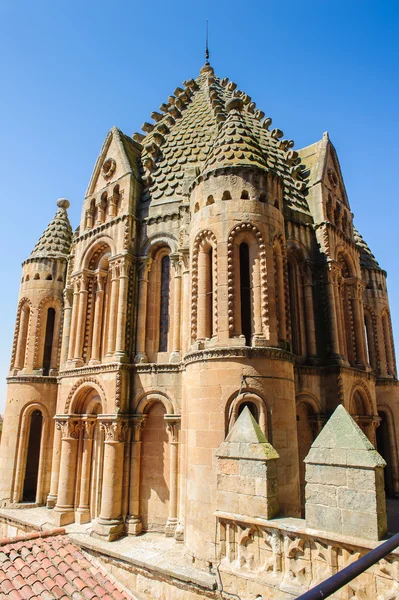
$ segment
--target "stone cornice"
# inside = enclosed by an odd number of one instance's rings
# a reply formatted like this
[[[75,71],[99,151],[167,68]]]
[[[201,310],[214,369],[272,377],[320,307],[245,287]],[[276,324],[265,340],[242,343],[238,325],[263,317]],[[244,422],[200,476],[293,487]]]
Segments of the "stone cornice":
[[[318,366],[302,365],[295,365],[294,369],[296,374],[315,375],[344,374],[350,375],[354,375],[360,378],[371,381],[376,381],[376,376],[374,372],[369,372],[353,367],[349,367],[337,365],[322,365]]]
[[[185,364],[206,360],[220,360],[232,358],[269,358],[279,360],[284,360],[291,363],[295,363],[295,358],[293,354],[279,348],[271,347],[226,347],[201,350],[189,353],[185,355],[184,360]]]
[[[387,386],[398,387],[399,385],[399,381],[396,379],[386,379],[380,378],[376,380],[376,385],[379,386]]]
[[[8,383],[33,383],[57,384],[58,382],[57,377],[42,376],[32,375],[26,375],[8,376],[6,379]]]
[[[68,377],[72,377],[98,374],[111,372],[126,371],[130,371],[133,365],[117,362],[119,363],[109,363],[98,365],[86,366],[60,371],[58,379],[59,381],[64,378]]]
[[[181,363],[144,363],[132,365],[133,372],[142,373],[148,373],[171,372],[179,372],[184,369],[184,365],[180,362]]]

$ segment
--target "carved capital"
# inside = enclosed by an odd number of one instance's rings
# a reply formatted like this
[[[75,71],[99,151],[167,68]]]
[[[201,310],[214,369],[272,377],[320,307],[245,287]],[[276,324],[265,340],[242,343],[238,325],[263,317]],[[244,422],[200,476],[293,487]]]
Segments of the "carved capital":
[[[138,276],[139,280],[147,280],[149,272],[150,272],[153,260],[149,257],[140,257],[138,260]]]
[[[145,423],[147,417],[144,415],[140,415],[133,417],[131,424],[132,432],[132,436],[131,441],[134,442],[140,442],[141,440],[142,431],[144,427]]]
[[[309,261],[305,261],[301,263],[300,262],[299,267],[303,280],[303,285],[306,286],[311,286],[313,283],[313,275],[311,263]]]
[[[124,442],[126,438],[127,426],[127,422],[124,420],[117,420],[115,421],[103,421],[99,424],[101,429],[105,434],[105,442]]]
[[[182,258],[180,254],[178,253],[174,253],[169,255],[174,269],[175,275],[175,277],[179,277],[181,276],[182,266]]]
[[[82,426],[83,431],[84,439],[92,440],[93,439],[96,422],[96,419],[86,419],[88,420],[83,420],[81,424]]]
[[[78,439],[82,424],[81,420],[74,418],[56,418],[56,429],[61,431],[62,438],[67,438]]]
[[[180,428],[181,420],[180,415],[165,415],[164,419],[166,423],[167,433],[168,433],[169,443],[178,443],[178,432]]]

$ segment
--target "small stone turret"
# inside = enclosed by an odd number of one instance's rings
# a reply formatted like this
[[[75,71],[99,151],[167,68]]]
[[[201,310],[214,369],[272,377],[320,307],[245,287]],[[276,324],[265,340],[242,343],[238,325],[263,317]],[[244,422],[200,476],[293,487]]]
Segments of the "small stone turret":
[[[62,321],[63,293],[65,285],[67,262],[72,240],[72,230],[67,213],[70,201],[60,198],[57,202],[58,209],[56,214],[40,238],[28,259],[22,265],[22,277],[18,307],[14,346],[11,367],[12,374],[22,373],[33,373],[43,375],[54,375],[58,367],[58,351]]]

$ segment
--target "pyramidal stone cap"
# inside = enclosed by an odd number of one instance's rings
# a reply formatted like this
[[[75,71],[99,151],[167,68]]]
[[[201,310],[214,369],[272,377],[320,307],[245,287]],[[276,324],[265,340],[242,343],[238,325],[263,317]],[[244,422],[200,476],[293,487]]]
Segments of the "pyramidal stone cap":
[[[65,258],[69,255],[73,234],[69,219],[67,214],[67,210],[70,205],[69,200],[62,198],[57,201],[58,210],[38,241],[28,260],[42,258]]]
[[[339,405],[322,430],[313,443],[309,452],[304,462],[308,464],[323,464],[354,467],[374,468],[386,466],[386,462],[377,451],[363,432],[346,410],[343,405]]]
[[[273,447],[268,441],[247,406],[246,406],[240,415],[229,433],[216,452],[217,457],[242,458],[256,460],[267,460],[278,459],[279,455]]]

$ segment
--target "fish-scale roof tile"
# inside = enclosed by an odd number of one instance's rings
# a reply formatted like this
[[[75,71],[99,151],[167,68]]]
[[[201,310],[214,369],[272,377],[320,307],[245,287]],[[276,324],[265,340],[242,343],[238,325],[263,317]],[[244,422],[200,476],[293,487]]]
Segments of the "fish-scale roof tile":
[[[69,255],[73,234],[67,213],[67,209],[70,203],[64,199],[57,200],[58,211],[44,232],[35,246],[29,258],[65,258]]]
[[[362,267],[373,269],[379,269],[381,268],[375,257],[372,253],[369,247],[359,232],[355,227],[354,230],[354,240],[360,251],[360,263]]]

